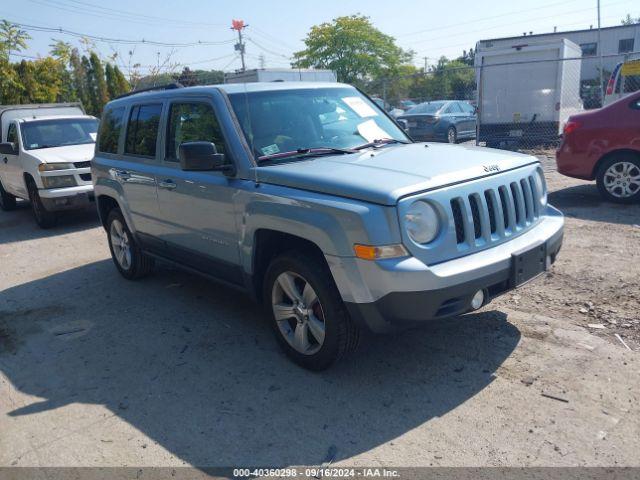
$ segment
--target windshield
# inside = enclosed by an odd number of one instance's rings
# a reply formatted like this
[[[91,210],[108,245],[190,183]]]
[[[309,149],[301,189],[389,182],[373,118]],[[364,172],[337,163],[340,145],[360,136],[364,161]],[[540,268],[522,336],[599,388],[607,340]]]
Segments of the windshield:
[[[407,114],[413,114],[422,113],[431,114],[435,113],[442,108],[445,102],[429,102],[420,104],[408,110]]]
[[[98,124],[96,119],[61,119],[39,120],[22,123],[21,128],[24,147],[27,150],[83,144],[88,144],[95,143]]]
[[[230,94],[231,103],[248,143],[253,149],[255,155],[259,159],[285,152],[318,148],[350,149],[379,140],[394,140],[405,142],[410,141],[402,130],[373,103],[353,88],[316,88],[275,91]]]

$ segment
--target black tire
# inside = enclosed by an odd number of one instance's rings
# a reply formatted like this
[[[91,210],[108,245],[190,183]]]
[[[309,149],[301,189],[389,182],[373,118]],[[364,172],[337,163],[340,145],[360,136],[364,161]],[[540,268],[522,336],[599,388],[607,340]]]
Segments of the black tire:
[[[637,179],[640,174],[640,157],[631,153],[623,152],[612,156],[604,161],[599,167],[596,176],[596,181],[599,192],[605,200],[621,204],[628,204],[640,202],[640,183]],[[629,175],[626,177],[622,176],[622,171],[625,165],[632,165]],[[621,177],[619,180],[612,175],[612,169],[620,172]],[[633,193],[622,196],[625,188],[630,189]],[[628,177],[635,177],[635,180],[630,181]],[[610,185],[612,181],[621,183]]]
[[[46,209],[40,197],[37,186],[32,179],[27,179],[27,187],[32,211],[36,222],[39,227],[43,229],[48,229],[54,227],[57,223],[58,217],[56,212],[51,212]]]
[[[109,246],[113,261],[120,274],[127,279],[132,280],[141,278],[147,276],[153,269],[155,261],[147,255],[143,253],[137,244],[133,235],[129,229],[121,212],[118,208],[114,208],[108,214],[106,227]],[[127,238],[130,256],[128,262],[121,262],[118,258],[116,251],[121,248],[113,244],[116,240],[112,234],[112,228],[121,230]]]
[[[454,126],[450,126],[447,131],[447,136],[446,140],[447,142],[452,144],[456,144],[458,140],[457,135],[457,131],[455,127]]]
[[[16,209],[16,197],[12,195],[5,191],[0,181],[0,209],[4,211],[10,211]]]
[[[360,337],[360,331],[350,318],[337,288],[332,278],[330,270],[324,261],[311,254],[299,251],[292,251],[276,257],[270,264],[265,275],[263,294],[264,304],[271,322],[277,341],[289,358],[302,367],[314,371],[323,371],[356,350]],[[303,354],[291,346],[281,330],[276,320],[272,304],[274,292],[274,285],[282,273],[293,273],[303,278],[313,289],[317,295],[324,322],[324,339],[318,351],[312,354]]]

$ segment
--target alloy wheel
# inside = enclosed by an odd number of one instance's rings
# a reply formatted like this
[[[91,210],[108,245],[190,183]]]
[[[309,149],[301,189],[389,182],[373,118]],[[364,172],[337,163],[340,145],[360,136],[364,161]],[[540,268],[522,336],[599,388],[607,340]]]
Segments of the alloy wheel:
[[[131,250],[129,236],[123,225],[119,220],[116,219],[112,221],[110,228],[110,235],[111,243],[114,255],[118,263],[123,270],[128,270],[131,266]]]
[[[604,185],[608,193],[617,198],[628,198],[637,194],[640,190],[640,167],[631,162],[621,161],[613,164],[608,168],[604,174]]]
[[[306,355],[313,355],[321,349],[325,338],[325,316],[317,294],[309,282],[300,275],[290,271],[285,271],[278,276],[272,287],[272,309],[279,331],[290,346],[300,353]]]

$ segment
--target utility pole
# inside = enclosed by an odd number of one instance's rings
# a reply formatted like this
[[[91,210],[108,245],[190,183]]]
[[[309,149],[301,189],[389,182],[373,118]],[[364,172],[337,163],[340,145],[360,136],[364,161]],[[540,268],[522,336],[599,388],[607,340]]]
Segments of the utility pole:
[[[597,0],[597,12],[598,34],[598,40],[599,62],[599,87],[601,98],[602,106],[604,103],[604,96],[603,73],[603,52],[601,40],[601,19],[600,0]]]
[[[242,66],[241,70],[243,73],[246,69],[245,60],[245,45],[243,41],[242,31],[249,26],[245,24],[243,20],[236,20],[232,20],[232,25],[231,29],[237,31],[238,35],[238,43],[234,44],[234,49],[240,53],[241,57],[241,62]]]
[[[426,57],[422,57],[424,58],[424,72],[426,75],[428,68],[428,57],[424,56]]]

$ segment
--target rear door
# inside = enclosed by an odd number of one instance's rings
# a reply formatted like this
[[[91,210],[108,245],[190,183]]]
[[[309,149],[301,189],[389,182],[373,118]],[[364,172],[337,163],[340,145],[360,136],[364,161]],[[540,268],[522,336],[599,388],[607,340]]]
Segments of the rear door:
[[[459,137],[463,137],[466,135],[465,126],[464,115],[458,103],[459,102],[449,102],[446,107],[445,107],[441,116],[448,118],[450,124],[455,126],[457,133]]]
[[[158,135],[163,106],[162,102],[157,101],[147,103],[135,104],[128,108],[126,131],[122,161],[110,170],[110,174],[121,186],[133,226],[140,235],[144,242],[144,235],[153,236],[158,234],[159,217],[155,173],[159,163],[158,152]]]
[[[189,96],[173,98],[168,106],[166,124],[163,130],[165,137],[162,163],[157,173],[159,207],[162,221],[160,238],[168,249],[171,257],[193,268],[234,283],[242,283],[239,264],[238,232],[236,226],[233,200],[238,180],[226,176],[220,171],[183,171],[180,166],[178,153],[181,142],[204,141],[215,143],[218,153],[227,154],[227,160],[231,162],[213,104],[209,98]]]
[[[476,121],[475,108],[467,102],[461,101],[458,102],[460,107],[463,112],[465,136],[471,137],[475,136],[476,125]]]

